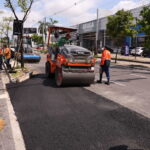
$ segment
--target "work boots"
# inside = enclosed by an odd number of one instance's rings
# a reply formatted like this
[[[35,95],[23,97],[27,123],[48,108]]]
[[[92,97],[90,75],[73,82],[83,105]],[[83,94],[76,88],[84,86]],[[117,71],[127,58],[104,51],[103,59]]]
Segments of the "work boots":
[[[102,74],[100,74],[100,80],[97,81],[97,83],[102,83]]]
[[[110,79],[107,79],[107,83],[106,81],[105,84],[110,85]]]

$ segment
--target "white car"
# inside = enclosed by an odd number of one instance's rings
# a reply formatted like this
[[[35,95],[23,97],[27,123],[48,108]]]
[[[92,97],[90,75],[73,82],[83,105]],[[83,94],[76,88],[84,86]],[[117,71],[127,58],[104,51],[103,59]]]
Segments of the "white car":
[[[143,51],[144,47],[138,47],[131,50],[131,55],[136,55],[134,54],[141,56],[143,55]]]

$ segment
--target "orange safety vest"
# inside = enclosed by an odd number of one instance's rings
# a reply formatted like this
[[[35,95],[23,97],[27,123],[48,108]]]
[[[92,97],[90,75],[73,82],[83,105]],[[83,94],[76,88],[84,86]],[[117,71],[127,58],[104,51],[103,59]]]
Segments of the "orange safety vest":
[[[6,58],[7,59],[11,58],[11,52],[10,48],[5,48],[4,50],[4,54]]]
[[[109,50],[105,49],[102,53],[101,61],[100,65],[103,66],[105,62],[105,60],[110,60],[111,58],[111,54]]]
[[[4,55],[3,54],[3,52],[1,48],[0,50],[0,56]]]

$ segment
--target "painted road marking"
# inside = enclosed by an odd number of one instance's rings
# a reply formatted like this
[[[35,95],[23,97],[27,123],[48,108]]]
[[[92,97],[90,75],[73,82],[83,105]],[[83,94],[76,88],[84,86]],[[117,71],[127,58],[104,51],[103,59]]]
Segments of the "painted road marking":
[[[126,85],[115,81],[111,81],[111,82],[120,86],[124,86],[125,88]]]
[[[141,75],[135,74],[130,74],[130,75],[143,78],[148,78],[146,77]]]
[[[109,82],[116,84],[120,86],[124,86],[125,88],[126,85],[112,80]],[[107,79],[105,78],[102,80],[107,81]]]

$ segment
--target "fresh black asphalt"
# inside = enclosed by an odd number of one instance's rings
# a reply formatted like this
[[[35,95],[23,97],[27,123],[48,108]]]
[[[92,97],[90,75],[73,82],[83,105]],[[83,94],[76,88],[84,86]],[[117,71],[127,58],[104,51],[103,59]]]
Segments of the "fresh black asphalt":
[[[82,87],[74,86],[69,87],[57,88],[53,80],[45,78],[44,74],[38,74],[32,78],[22,83],[16,84],[11,84],[7,86],[14,109],[20,125],[27,150],[127,150],[131,149],[136,150],[150,150],[150,120],[115,103],[105,98],[88,91]]]

